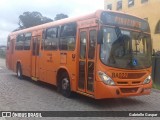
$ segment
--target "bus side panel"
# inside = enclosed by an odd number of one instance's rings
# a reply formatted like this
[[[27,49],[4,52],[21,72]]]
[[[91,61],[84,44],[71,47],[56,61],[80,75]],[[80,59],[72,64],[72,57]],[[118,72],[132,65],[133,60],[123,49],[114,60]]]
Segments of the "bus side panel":
[[[58,56],[58,51],[53,51],[55,52],[51,51],[47,51],[43,50],[42,52],[41,50],[41,57],[39,69],[40,75],[39,73],[40,77],[39,75],[40,80],[48,83],[53,84],[55,85],[56,83],[56,60],[59,59]]]
[[[25,51],[24,49],[23,54],[23,56],[21,62],[22,60],[22,64],[23,68],[22,66],[23,70],[23,75],[28,76],[30,77],[31,75],[31,71],[30,73],[31,69],[31,51],[29,50]]]
[[[68,72],[70,80],[71,88],[74,92],[76,89],[76,55],[74,51],[68,51],[70,52],[62,51],[41,51],[42,56],[43,56],[40,62],[40,80],[51,84],[56,85],[56,79],[57,73],[60,68],[66,69],[67,73]],[[64,56],[63,58],[62,53],[65,53],[66,57],[66,60],[64,60]]]
[[[76,72],[77,68],[77,63],[76,62],[77,60],[76,59],[77,55],[75,51],[70,51],[68,52],[67,53],[67,61],[66,68],[67,68],[69,73],[68,73],[70,78],[70,82],[71,88],[72,91],[76,91],[77,85],[77,81],[76,83],[77,79],[76,77],[77,75],[77,70]]]
[[[8,69],[11,69],[10,60],[10,53],[8,49],[6,51],[6,65]]]
[[[15,42],[14,38],[15,40],[14,36],[10,36],[10,42],[7,42],[7,46],[6,55],[6,65],[8,69],[13,70],[14,70],[14,40]]]
[[[8,69],[12,69],[10,67],[9,57],[10,55],[9,50],[6,50],[6,65]]]
[[[14,68],[16,68],[14,70],[16,71],[17,62],[20,62],[22,69],[22,74],[26,76],[30,77],[31,65],[31,56],[30,51],[26,51],[20,50],[22,51],[15,51],[15,58],[14,62],[15,60],[14,66],[15,64]]]

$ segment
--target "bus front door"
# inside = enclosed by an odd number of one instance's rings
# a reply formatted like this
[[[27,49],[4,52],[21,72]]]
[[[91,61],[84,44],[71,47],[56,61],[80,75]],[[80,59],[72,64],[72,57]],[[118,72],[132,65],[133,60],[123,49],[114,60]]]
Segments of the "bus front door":
[[[31,63],[32,67],[31,70],[31,76],[33,80],[37,80],[39,77],[38,71],[39,69],[39,56],[40,42],[40,37],[39,36],[37,37],[33,37],[32,40],[32,56],[31,60],[32,58]]]
[[[80,29],[80,34],[79,32],[80,38],[79,37],[80,45],[79,51],[80,49],[79,58],[79,70],[78,87],[78,91],[93,95],[94,93],[94,82],[95,78],[94,74],[95,70],[95,56],[96,40],[96,28],[90,28],[88,29]]]

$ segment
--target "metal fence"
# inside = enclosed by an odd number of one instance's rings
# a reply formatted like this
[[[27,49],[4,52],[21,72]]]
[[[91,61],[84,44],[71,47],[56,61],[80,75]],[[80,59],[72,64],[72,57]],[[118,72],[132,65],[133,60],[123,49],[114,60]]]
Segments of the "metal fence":
[[[0,49],[0,58],[5,58],[6,51],[2,49]]]
[[[160,56],[153,56],[152,59],[152,76],[154,83],[160,85]]]

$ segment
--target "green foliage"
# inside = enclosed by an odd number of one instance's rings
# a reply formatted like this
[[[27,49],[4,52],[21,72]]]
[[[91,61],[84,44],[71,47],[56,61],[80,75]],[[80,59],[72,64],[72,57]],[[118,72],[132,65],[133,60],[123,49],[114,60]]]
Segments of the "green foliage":
[[[68,18],[68,15],[66,15],[62,13],[59,14],[58,13],[54,19],[55,21],[58,20],[66,18]]]
[[[160,85],[158,85],[154,83],[153,84],[153,88],[160,90]]]
[[[19,26],[19,29],[27,28],[38,25],[50,22],[54,21],[53,20],[49,18],[42,16],[42,14],[38,12],[24,12],[22,16],[21,14],[19,17],[19,24],[18,22]]]
[[[19,16],[19,20],[18,25],[20,26],[16,29],[12,31],[17,31],[23,29],[35,26],[46,23],[50,22],[54,21],[53,20],[47,17],[45,17],[39,12],[33,11],[35,12],[27,12],[29,11],[25,12],[21,15]],[[68,18],[68,15],[66,15],[62,13],[58,14],[57,14],[55,18],[54,19],[54,20],[58,20],[66,18]]]

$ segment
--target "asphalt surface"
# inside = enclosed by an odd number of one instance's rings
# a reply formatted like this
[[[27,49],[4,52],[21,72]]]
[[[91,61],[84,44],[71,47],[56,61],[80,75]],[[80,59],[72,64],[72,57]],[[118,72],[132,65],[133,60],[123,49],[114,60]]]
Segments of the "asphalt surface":
[[[77,94],[74,98],[70,99],[64,97],[56,91],[56,87],[55,87],[51,85],[40,82],[36,82],[26,78],[22,80],[17,79],[16,74],[9,70],[5,67],[5,61],[4,59],[0,59],[0,111],[159,111],[160,109],[160,91],[156,90],[153,89],[151,95],[142,96],[136,97],[123,98],[115,99],[110,99],[96,100],[80,95]],[[79,120],[93,119],[98,120],[115,119],[117,120],[122,119],[120,120],[129,119],[135,119],[139,120],[140,119],[131,117],[127,118],[106,118],[102,117],[92,118],[86,117],[88,118],[80,117],[74,117],[70,118],[31,118],[37,120],[42,119],[59,119],[64,120],[68,119]],[[17,120],[30,119],[30,118],[0,118],[0,120],[13,120],[13,119]],[[139,118],[142,119],[144,119],[149,120],[153,118]],[[160,118],[154,118],[158,120]]]

